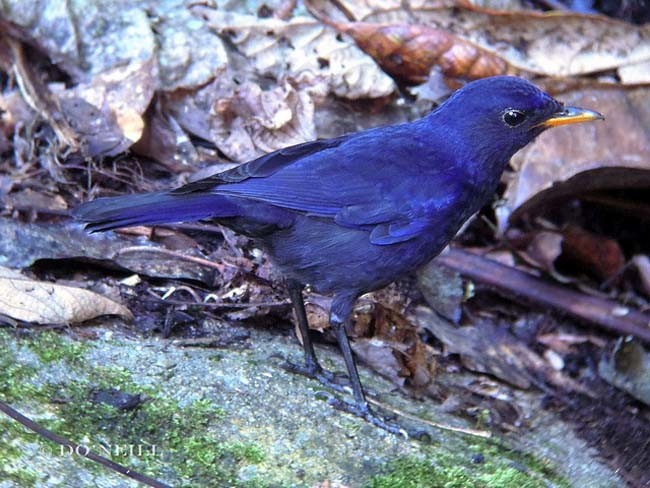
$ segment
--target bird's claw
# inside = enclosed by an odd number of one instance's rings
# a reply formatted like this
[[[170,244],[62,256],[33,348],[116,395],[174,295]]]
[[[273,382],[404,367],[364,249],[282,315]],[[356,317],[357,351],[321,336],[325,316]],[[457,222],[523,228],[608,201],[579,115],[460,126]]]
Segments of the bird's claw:
[[[342,400],[335,396],[324,392],[319,392],[317,395],[327,401],[329,405],[336,409],[362,418],[371,424],[384,430],[390,433],[404,437],[405,439],[412,438],[420,440],[426,440],[430,435],[426,432],[421,430],[411,429],[407,429],[395,423],[388,422],[373,411],[367,403],[362,404],[352,403]]]
[[[346,391],[345,385],[340,383],[341,377],[336,375],[336,374],[324,369],[317,363],[296,364],[288,360],[282,364],[283,369],[292,373],[299,374],[318,381],[325,386],[341,393],[345,393]]]

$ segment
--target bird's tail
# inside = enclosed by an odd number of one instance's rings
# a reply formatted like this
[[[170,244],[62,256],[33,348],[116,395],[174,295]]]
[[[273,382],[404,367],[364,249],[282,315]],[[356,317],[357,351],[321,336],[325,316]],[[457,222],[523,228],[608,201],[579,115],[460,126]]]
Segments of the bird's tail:
[[[104,231],[117,228],[138,225],[147,225],[193,221],[209,218],[233,217],[238,215],[238,206],[226,196],[206,193],[194,194],[174,194],[167,191],[125,196],[101,198],[81,205],[72,211],[73,218],[87,223],[86,228],[92,232]]]

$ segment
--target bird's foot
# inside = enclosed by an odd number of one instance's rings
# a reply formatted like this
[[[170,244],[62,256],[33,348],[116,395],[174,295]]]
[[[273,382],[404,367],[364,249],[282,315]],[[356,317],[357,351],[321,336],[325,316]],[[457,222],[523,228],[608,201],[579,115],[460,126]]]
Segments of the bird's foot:
[[[292,373],[299,374],[318,381],[325,386],[341,393],[346,392],[345,385],[347,383],[347,379],[322,368],[319,363],[309,362],[302,364],[297,364],[287,360],[281,365],[284,369]],[[345,384],[341,384],[341,380],[345,380]]]
[[[388,421],[375,413],[365,401],[363,404],[357,403],[351,403],[340,399],[332,395],[322,392],[319,396],[326,399],[329,405],[336,409],[362,418],[371,424],[393,434],[401,436],[405,438],[412,438],[420,440],[425,440],[429,438],[429,434],[422,430],[405,428],[398,424],[391,421]]]

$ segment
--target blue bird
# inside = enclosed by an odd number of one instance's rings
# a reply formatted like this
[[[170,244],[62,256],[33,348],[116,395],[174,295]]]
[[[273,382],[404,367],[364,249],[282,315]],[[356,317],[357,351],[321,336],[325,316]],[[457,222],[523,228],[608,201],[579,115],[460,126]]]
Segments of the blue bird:
[[[211,219],[259,241],[285,276],[303,340],[305,364],[301,371],[332,386],[332,375],[321,368],[313,349],[301,291],[307,283],[319,292],[334,294],[329,318],[345,360],[355,401],[348,410],[391,432],[401,432],[401,428],[377,416],[367,404],[345,329],[358,296],[380,288],[430,261],[451,241],[463,223],[490,199],[497,187],[501,175],[512,156],[549,127],[603,119],[598,112],[563,105],[532,84],[520,78],[503,76],[473,81],[454,93],[447,101],[422,119],[407,123],[370,129],[326,140],[318,140],[284,148],[224,172],[169,191],[96,199],[75,209],[74,216],[94,232],[135,225],[147,225]]]

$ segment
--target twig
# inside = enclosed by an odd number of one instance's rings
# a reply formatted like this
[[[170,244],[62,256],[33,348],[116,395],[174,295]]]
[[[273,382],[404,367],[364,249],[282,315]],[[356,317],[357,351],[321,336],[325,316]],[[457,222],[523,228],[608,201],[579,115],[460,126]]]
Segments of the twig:
[[[292,303],[288,300],[269,302],[252,302],[244,303],[220,301],[206,302],[196,302],[177,300],[163,299],[153,293],[150,293],[156,300],[149,300],[145,298],[141,298],[138,300],[145,302],[185,306],[197,307],[214,308],[218,309],[223,308],[229,308],[242,309],[254,307],[258,308],[267,307],[285,307]]]
[[[482,438],[491,438],[491,433],[487,431],[479,430],[468,428],[456,427],[431,421],[408,413],[378,401],[368,396],[367,401],[372,404],[380,407],[395,414],[414,421],[425,424],[437,429],[455,432]]]
[[[223,271],[225,266],[235,266],[228,263],[218,263],[205,259],[193,256],[190,256],[163,248],[143,246],[131,246],[118,250],[113,256],[113,258],[121,255],[138,252],[145,252],[162,254],[166,256],[173,257],[180,260],[183,260],[218,270],[221,274]]]
[[[25,416],[4,402],[0,401],[0,410],[8,416],[45,439],[65,447],[78,454],[104,466],[109,469],[128,477],[148,486],[156,488],[171,488],[169,485],[132,470],[109,459],[94,453],[84,446],[83,447],[56,434]]]
[[[478,255],[456,249],[451,249],[437,258],[438,262],[472,279],[503,291],[511,295],[516,295],[537,303],[549,306],[575,317],[591,323],[601,328],[620,335],[632,335],[650,344],[650,316],[613,301],[586,295],[552,283]]]

